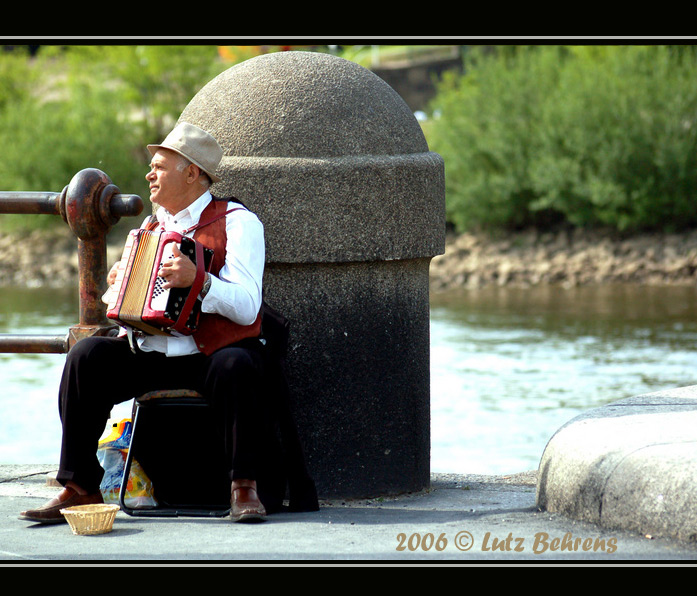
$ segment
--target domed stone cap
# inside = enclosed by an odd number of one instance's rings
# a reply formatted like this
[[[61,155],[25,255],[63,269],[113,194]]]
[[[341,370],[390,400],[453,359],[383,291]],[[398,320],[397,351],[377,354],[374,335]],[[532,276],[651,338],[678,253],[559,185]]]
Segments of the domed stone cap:
[[[427,143],[417,121],[400,95],[375,74],[356,63],[327,54],[312,52],[281,52],[259,56],[232,67],[211,81],[194,97],[181,116],[181,120],[190,121],[188,116],[193,113],[198,124],[213,134],[219,141],[226,156],[271,157],[340,157],[356,155],[396,155],[428,151]]]
[[[213,194],[219,197],[236,197],[259,216],[265,229],[267,263],[316,263],[388,260],[427,257],[443,253],[445,237],[444,164],[441,156],[429,150],[419,124],[401,97],[378,76],[357,64],[328,54],[308,52],[282,52],[256,57],[228,69],[204,86],[183,111],[179,120],[197,125],[215,136],[224,152],[217,174],[223,180],[212,187]]]

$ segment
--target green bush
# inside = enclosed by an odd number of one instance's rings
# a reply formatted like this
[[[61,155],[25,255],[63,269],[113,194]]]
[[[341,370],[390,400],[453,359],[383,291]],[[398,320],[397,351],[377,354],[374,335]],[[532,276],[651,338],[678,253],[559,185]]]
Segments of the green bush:
[[[30,95],[32,86],[35,82],[36,78],[35,74],[29,63],[28,56],[28,52],[13,52],[9,53],[5,53],[0,60],[0,113],[4,110],[5,106],[11,103],[25,101]]]
[[[654,229],[673,230],[697,224],[694,195],[697,184],[697,120],[697,86],[693,85],[697,58],[691,48],[656,46],[563,47],[544,46],[511,48],[488,53],[475,51],[466,60],[464,76],[446,76],[432,105],[433,119],[428,130],[430,147],[445,158],[448,219],[460,229],[477,227],[510,228],[564,223],[579,226],[608,226],[623,231]]]
[[[109,97],[95,89],[87,95],[84,90],[71,94],[70,100],[40,104],[32,101],[10,104],[0,118],[0,145],[11,148],[0,162],[0,178],[4,190],[45,191],[60,192],[78,170],[89,167],[103,169],[115,181],[125,186],[136,185],[136,144],[140,139],[134,135],[132,126],[122,120],[116,112],[107,108],[110,102]],[[138,191],[145,187],[138,181]]]
[[[97,168],[105,172],[124,193],[139,194],[147,203],[148,185],[144,178],[150,157],[144,145],[163,138],[196,92],[212,78],[230,65],[219,61],[215,46],[92,46],[56,47],[42,46],[38,56],[32,59],[22,54],[0,53],[0,144],[3,148],[3,158],[0,162],[0,191],[41,191],[60,192],[78,171],[85,168]],[[0,215],[0,228],[9,229],[63,224],[60,218],[31,215]]]

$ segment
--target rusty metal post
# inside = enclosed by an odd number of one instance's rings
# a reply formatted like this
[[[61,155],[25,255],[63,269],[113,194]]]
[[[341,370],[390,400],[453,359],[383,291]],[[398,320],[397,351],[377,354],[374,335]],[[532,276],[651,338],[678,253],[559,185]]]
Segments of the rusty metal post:
[[[121,215],[138,215],[143,209],[142,200],[136,195],[130,195],[130,200],[120,193],[118,189],[104,172],[96,169],[84,169],[76,174],[60,196],[59,205],[60,213],[78,239],[79,289],[79,323],[69,329],[68,349],[82,338],[93,335],[105,335],[116,326],[105,318],[105,310],[101,297],[106,290],[107,265],[106,260],[106,236],[108,231],[119,219]]]
[[[58,205],[59,193],[51,192],[0,192],[0,213],[9,214],[38,214],[59,215],[59,210]]]
[[[60,194],[51,192],[0,192],[0,213],[48,214],[61,215],[78,239],[79,287],[79,323],[70,328],[66,337],[42,335],[0,335],[0,352],[45,353],[66,353],[78,340],[91,335],[104,335],[116,327],[106,319],[101,297],[106,289],[106,238],[108,230],[123,216],[137,216],[143,211],[143,201],[139,196],[122,194],[105,173],[96,169],[86,169],[78,172]]]
[[[33,335],[5,334],[0,337],[0,352],[19,353],[52,353],[57,354],[68,352],[68,335],[59,336],[47,335]]]

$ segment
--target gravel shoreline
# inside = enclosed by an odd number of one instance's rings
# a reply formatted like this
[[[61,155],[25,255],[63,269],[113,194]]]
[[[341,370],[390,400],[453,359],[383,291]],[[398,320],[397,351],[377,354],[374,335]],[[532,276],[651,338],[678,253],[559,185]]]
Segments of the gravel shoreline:
[[[430,266],[431,289],[435,291],[459,288],[479,288],[492,285],[526,287],[555,284],[567,287],[616,283],[644,285],[693,285],[697,277],[697,231],[675,234],[645,234],[622,238],[610,232],[573,230],[553,233],[549,232],[526,231],[497,236],[469,233],[447,236],[445,253],[434,258]]]
[[[0,234],[0,286],[30,287],[63,287],[78,284],[78,268],[77,239],[68,227],[64,226],[30,231],[31,232],[4,234]],[[120,258],[123,248],[123,240],[108,244],[107,257],[108,266]]]
[[[448,234],[445,253],[432,258],[430,269],[431,290],[435,292],[459,288],[474,289],[492,285],[526,287],[557,284],[567,287],[595,284],[620,283],[647,285],[692,285],[697,280],[697,230],[678,234],[645,234],[623,238],[609,232],[574,230],[555,232],[526,231],[492,236],[482,233]],[[19,234],[0,235],[0,286],[42,287],[63,286],[78,283],[78,263],[75,238],[69,228],[65,226]],[[123,242],[116,240],[109,244],[107,263],[112,263],[120,257]]]

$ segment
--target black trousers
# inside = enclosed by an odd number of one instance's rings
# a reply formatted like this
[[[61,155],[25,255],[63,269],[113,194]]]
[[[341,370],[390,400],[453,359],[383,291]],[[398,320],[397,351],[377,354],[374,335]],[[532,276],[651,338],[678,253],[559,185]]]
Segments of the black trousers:
[[[89,492],[97,492],[103,475],[97,456],[98,441],[102,434],[113,406],[150,391],[168,389],[192,389],[201,393],[211,404],[222,436],[231,479],[256,479],[256,457],[262,422],[266,414],[262,387],[263,357],[254,346],[260,342],[246,341],[221,349],[209,356],[201,354],[171,357],[155,352],[132,352],[126,338],[102,337],[88,337],[78,342],[68,353],[59,390],[59,412],[63,429],[60,462],[57,479],[62,485],[71,480]]]

